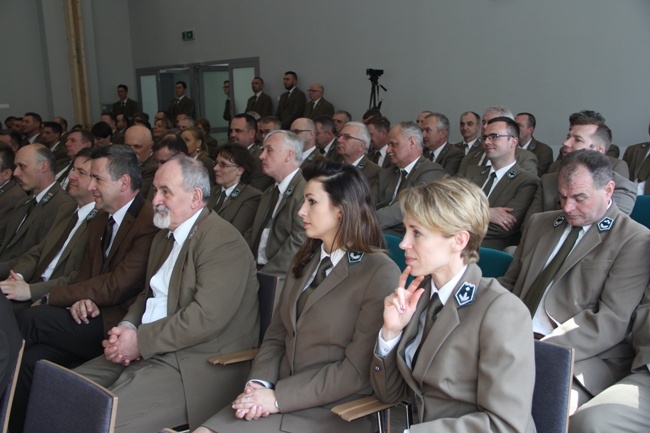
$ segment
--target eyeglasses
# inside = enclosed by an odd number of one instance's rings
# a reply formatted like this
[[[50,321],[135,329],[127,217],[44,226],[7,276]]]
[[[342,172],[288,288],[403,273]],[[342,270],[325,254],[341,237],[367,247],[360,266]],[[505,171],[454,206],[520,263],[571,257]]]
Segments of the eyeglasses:
[[[228,163],[223,161],[220,161],[216,162],[216,165],[223,169],[229,167],[239,167],[239,165],[232,163]]]
[[[492,141],[496,141],[498,138],[503,137],[507,137],[511,138],[515,136],[509,134],[505,134],[491,133],[493,134],[483,135],[482,134],[481,138],[483,142]]]
[[[343,140],[347,141],[351,139],[357,140],[363,142],[364,142],[363,140],[357,137],[355,137],[349,134],[345,133],[346,134],[341,134],[337,135],[337,138],[340,139],[342,138]]]
[[[291,130],[291,132],[297,135],[303,132],[313,132],[310,130],[298,129],[295,129]]]
[[[157,159],[154,158],[154,159],[157,163],[159,166],[164,164],[174,157],[174,156],[178,155],[178,152],[171,154],[169,158],[165,160]]]

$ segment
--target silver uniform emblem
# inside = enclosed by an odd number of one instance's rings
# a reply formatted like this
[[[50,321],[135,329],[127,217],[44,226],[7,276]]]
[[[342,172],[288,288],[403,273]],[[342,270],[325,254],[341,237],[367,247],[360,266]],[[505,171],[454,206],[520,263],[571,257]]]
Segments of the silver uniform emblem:
[[[471,304],[474,301],[476,292],[476,285],[468,282],[464,282],[455,294],[455,298],[460,308],[461,307]]]
[[[553,224],[554,228],[560,226],[566,219],[565,215],[560,215],[554,222]]]
[[[358,263],[362,260],[364,253],[350,251],[349,253],[348,251],[348,263],[351,264]]]
[[[511,180],[515,178],[517,176],[518,172],[516,170],[512,170],[508,172],[506,176],[507,176],[507,178]]]
[[[601,232],[605,231],[609,231],[612,228],[614,221],[611,217],[606,217],[599,221],[597,226],[599,231]]]

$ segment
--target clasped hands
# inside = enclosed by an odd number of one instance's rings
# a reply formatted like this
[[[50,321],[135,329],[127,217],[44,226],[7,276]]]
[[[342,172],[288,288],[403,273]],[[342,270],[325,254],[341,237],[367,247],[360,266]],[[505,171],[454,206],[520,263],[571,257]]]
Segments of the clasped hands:
[[[232,407],[235,411],[236,418],[250,420],[258,419],[261,417],[266,417],[273,413],[278,413],[279,409],[275,406],[276,398],[275,391],[256,382],[249,382],[242,393],[232,402]]]
[[[101,341],[104,348],[104,354],[107,360],[124,366],[128,366],[133,361],[141,360],[141,356],[137,342],[137,331],[127,324],[120,324],[108,331],[108,339]]]

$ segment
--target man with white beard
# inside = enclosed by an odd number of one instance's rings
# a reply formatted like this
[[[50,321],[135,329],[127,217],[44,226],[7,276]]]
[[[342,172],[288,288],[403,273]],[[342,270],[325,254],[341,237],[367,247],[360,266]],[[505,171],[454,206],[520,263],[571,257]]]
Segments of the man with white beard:
[[[185,156],[175,156],[158,168],[154,180],[154,224],[162,229],[152,241],[144,288],[120,323],[108,332],[108,337],[103,343],[105,353],[75,370],[113,391],[119,398],[115,433],[157,431],[169,425],[189,424],[193,430],[211,414],[229,404],[244,385],[249,365],[213,366],[206,361],[209,354],[234,352],[252,347],[258,343],[259,331],[256,266],[249,248],[238,230],[205,206],[210,194],[210,183],[207,171],[201,162]]]

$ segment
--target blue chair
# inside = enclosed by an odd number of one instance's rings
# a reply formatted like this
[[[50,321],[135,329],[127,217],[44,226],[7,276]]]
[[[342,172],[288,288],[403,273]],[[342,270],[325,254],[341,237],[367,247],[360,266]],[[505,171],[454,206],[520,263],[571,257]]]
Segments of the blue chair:
[[[402,238],[398,236],[389,234],[384,234],[384,238],[387,246],[388,252],[389,257],[397,264],[402,272],[406,266],[404,254],[404,251],[400,249],[399,245],[402,240]]]
[[[22,357],[24,351],[25,343],[23,339],[22,345],[18,353],[15,365],[11,369],[10,379],[5,389],[0,391],[0,429],[2,433],[7,433],[8,429],[9,417],[11,410],[18,377],[18,372],[20,368]]]
[[[117,397],[111,392],[92,381],[72,371],[45,360],[40,360],[36,365],[27,411],[24,433],[60,432],[73,433],[113,433],[115,426],[117,403]]]
[[[642,195],[637,197],[636,202],[630,217],[634,220],[648,228],[650,228],[650,195]]]
[[[481,268],[483,277],[490,278],[496,278],[504,275],[513,259],[513,256],[505,252],[493,249],[480,247],[478,266]]]
[[[532,413],[537,433],[566,433],[568,429],[570,396],[573,375],[574,349],[541,341],[535,341],[535,367],[536,373],[532,409]]]

